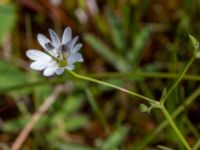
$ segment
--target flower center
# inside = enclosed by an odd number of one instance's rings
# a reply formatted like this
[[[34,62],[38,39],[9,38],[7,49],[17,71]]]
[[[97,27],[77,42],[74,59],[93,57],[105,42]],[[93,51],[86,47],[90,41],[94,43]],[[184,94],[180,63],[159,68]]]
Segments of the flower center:
[[[58,63],[59,67],[66,67],[67,65],[67,61],[68,49],[66,45],[61,45],[58,51]]]
[[[67,57],[69,50],[67,46],[68,45],[62,45],[57,49],[56,53],[52,53],[52,54],[48,52],[48,55],[52,57],[53,60],[57,63],[59,67],[66,67],[67,65]],[[46,43],[45,46],[49,51],[51,51],[55,49],[55,47],[49,42],[50,43]]]
[[[63,59],[58,59],[58,63],[59,67],[66,67],[67,65],[67,59],[65,58]]]

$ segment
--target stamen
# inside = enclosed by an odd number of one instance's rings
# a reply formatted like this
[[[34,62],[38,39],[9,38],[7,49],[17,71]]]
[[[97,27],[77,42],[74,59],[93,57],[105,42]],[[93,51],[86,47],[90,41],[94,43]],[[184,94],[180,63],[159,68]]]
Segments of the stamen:
[[[54,46],[49,42],[47,43],[45,43],[45,47],[49,50],[55,49],[54,48]]]
[[[60,49],[62,53],[65,53],[69,51],[69,50],[67,46],[68,45],[61,45]]]

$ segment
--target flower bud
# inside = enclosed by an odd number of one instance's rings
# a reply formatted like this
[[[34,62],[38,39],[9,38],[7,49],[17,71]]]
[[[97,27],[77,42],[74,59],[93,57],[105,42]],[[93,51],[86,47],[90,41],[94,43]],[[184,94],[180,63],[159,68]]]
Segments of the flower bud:
[[[144,104],[140,104],[139,109],[141,112],[148,112],[149,110],[148,106]]]
[[[189,36],[189,37],[191,41],[191,42],[195,49],[194,54],[197,59],[199,59],[200,57],[199,43],[194,36],[190,35]]]

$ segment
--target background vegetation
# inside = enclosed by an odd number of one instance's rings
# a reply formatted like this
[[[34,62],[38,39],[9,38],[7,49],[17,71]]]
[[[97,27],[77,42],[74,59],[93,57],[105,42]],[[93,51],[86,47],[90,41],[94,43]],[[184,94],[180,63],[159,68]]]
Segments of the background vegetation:
[[[154,109],[151,114],[140,112],[139,105],[145,101],[128,95],[120,91],[73,78],[66,71],[64,75],[46,78],[39,72],[29,69],[30,60],[25,56],[25,52],[31,48],[42,49],[39,45],[36,38],[38,33],[48,34],[48,28],[52,28],[61,35],[65,26],[71,26],[74,35],[80,35],[80,40],[84,45],[81,50],[85,62],[76,66],[76,73],[85,74],[112,83],[116,84],[149,97],[157,99],[161,97],[163,89],[171,86],[179,73],[184,67],[193,54],[193,48],[187,36],[191,34],[200,39],[200,0],[194,0],[120,0],[15,0],[0,0],[0,7],[0,131],[0,149],[8,149],[12,144],[20,132],[30,120],[33,113],[37,111],[39,107],[53,92],[58,85],[63,86],[63,90],[58,96],[52,106],[43,114],[21,148],[25,150],[52,149],[67,150],[117,150],[149,150],[164,149],[161,145],[180,150],[185,149],[161,113]],[[179,128],[191,145],[195,145],[198,140],[200,132],[200,107],[199,98],[200,92],[199,83],[200,77],[199,60],[193,63],[183,80],[167,101],[167,109],[172,113]],[[199,149],[197,143],[194,149]]]

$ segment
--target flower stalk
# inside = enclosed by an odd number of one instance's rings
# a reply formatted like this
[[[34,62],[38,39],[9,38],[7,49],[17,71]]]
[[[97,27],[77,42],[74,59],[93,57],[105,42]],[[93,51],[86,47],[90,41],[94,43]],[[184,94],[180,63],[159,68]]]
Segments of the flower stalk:
[[[139,94],[128,90],[116,85],[114,85],[110,83],[105,82],[103,81],[88,77],[88,76],[81,75],[76,73],[73,71],[69,71],[72,75],[80,79],[81,79],[93,82],[99,84],[110,87],[114,88],[129,94],[137,97],[147,101],[152,104],[157,105],[159,105],[159,101],[158,103],[157,101],[152,99]]]

